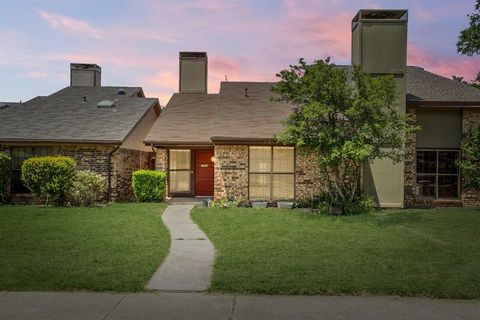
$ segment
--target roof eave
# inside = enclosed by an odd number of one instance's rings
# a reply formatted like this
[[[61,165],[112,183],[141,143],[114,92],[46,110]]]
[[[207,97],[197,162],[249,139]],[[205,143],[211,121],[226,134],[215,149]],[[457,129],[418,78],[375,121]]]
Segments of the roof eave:
[[[457,108],[466,107],[470,108],[473,107],[480,107],[480,101],[437,101],[417,100],[409,100],[411,101],[407,101],[407,107],[459,107]]]
[[[9,138],[3,139],[5,138],[0,138],[0,143],[7,144],[65,144],[100,144],[121,145],[123,141],[117,140],[86,140],[64,139],[23,139]]]

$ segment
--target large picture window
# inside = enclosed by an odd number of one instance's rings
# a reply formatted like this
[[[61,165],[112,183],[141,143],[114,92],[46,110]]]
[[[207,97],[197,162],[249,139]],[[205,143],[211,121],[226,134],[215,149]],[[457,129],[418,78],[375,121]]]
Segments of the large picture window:
[[[275,147],[251,146],[249,149],[249,195],[250,199],[266,199],[270,200],[294,199],[294,174],[295,170],[294,155],[294,147]]]
[[[181,150],[170,149],[169,154],[169,188],[170,192],[175,193],[186,193],[191,192],[191,151],[187,149]]]
[[[11,149],[12,167],[12,176],[11,189],[12,193],[30,193],[29,189],[24,185],[21,179],[21,168],[24,160],[32,157],[39,156],[45,156],[53,154],[53,147],[41,146],[43,147],[14,147]]]
[[[418,192],[420,196],[432,198],[459,198],[459,170],[457,164],[460,154],[459,150],[417,150],[417,182]]]

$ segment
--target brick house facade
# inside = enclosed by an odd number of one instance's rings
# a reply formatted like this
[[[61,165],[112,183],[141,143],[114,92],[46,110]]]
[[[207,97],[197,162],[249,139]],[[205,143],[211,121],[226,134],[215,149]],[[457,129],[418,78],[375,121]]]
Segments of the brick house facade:
[[[76,170],[89,170],[98,174],[104,179],[108,187],[104,197],[105,200],[118,201],[127,201],[132,199],[134,195],[131,186],[132,172],[136,170],[150,168],[151,157],[154,157],[154,153],[137,150],[127,149],[114,145],[86,144],[58,144],[54,145],[41,145],[51,150],[50,155],[57,155],[72,157],[76,162]],[[34,200],[31,194],[21,193],[11,193],[11,201],[14,203],[30,203]],[[3,152],[12,157],[12,149],[18,147],[25,148],[25,145],[5,145],[0,145],[0,152]]]
[[[453,206],[476,207],[480,206],[480,190],[470,190],[465,187],[463,178],[460,171],[460,194],[458,199],[437,199],[427,198],[419,196],[417,181],[417,134],[414,132],[407,137],[407,142],[405,150],[405,176],[404,199],[405,207],[438,207]],[[462,140],[466,137],[471,128],[480,127],[480,108],[464,108],[462,111]],[[411,115],[413,123],[417,123],[417,108],[411,108],[407,111]]]

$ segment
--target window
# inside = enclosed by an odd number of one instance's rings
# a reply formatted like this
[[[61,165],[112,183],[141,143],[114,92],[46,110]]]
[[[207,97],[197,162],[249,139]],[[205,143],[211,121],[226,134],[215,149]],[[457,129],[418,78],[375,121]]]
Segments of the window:
[[[53,154],[53,147],[13,147],[11,151],[12,153],[12,178],[11,189],[12,193],[26,193],[30,192],[27,187],[26,188],[21,180],[21,168],[23,161],[29,158],[36,156],[45,156]]]
[[[276,200],[285,199],[294,199],[294,169],[295,165],[294,160],[294,147],[274,147],[252,146],[249,149],[249,195],[250,199],[272,199]]]
[[[460,154],[459,150],[417,150],[417,185],[419,195],[432,198],[458,198],[459,194],[459,172],[457,164]]]
[[[191,150],[173,150],[173,149],[169,151],[169,188],[170,192],[175,193],[187,193],[191,191]]]

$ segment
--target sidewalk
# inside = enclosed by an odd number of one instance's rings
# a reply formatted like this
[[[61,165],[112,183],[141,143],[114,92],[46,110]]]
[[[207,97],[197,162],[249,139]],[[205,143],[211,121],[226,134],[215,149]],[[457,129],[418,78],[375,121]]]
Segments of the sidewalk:
[[[209,287],[215,256],[213,244],[209,241],[207,237],[191,219],[190,214],[193,205],[169,205],[162,215],[162,219],[169,230],[171,238],[171,244],[169,253],[165,260],[153,276],[147,285],[145,289],[167,292],[197,292],[206,291]]]
[[[111,320],[130,319],[202,319],[230,319],[236,320],[245,319],[300,319],[304,320],[319,319],[376,320],[374,319],[403,320],[417,319],[426,320],[480,320],[480,300],[437,300],[418,298],[380,297],[341,297],[319,296],[247,296],[213,295],[202,293],[142,293],[120,294],[77,292],[0,292],[0,319],[33,319],[40,320],[73,319]]]

